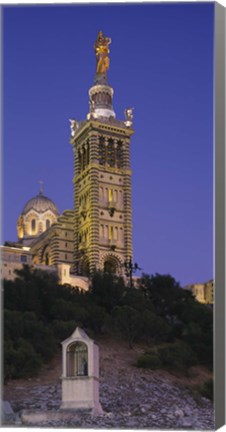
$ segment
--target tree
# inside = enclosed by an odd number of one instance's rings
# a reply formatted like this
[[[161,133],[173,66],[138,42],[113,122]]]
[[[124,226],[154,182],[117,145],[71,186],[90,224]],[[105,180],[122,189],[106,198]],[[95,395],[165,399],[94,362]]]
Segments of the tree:
[[[22,378],[29,376],[34,376],[38,371],[42,364],[41,356],[35,352],[34,348],[29,342],[22,338],[13,343],[13,342],[9,340],[4,342],[4,376],[5,380],[11,379]]]
[[[93,275],[91,284],[90,293],[91,298],[94,302],[100,306],[104,307],[109,314],[114,307],[118,305],[125,292],[125,284],[123,279],[115,275],[108,273],[97,272]]]
[[[129,347],[132,348],[133,343],[140,333],[141,331],[141,316],[139,312],[133,308],[129,306],[125,305],[125,306],[116,307],[113,311],[112,313],[115,325],[115,326],[125,338],[128,342],[129,343]]]
[[[139,284],[140,288],[144,293],[145,297],[151,301],[154,307],[156,312],[170,321],[170,320],[174,321],[174,317],[177,315],[178,305],[187,304],[188,300],[193,300],[192,294],[188,291],[181,288],[179,283],[170,275],[161,275],[157,273],[154,275],[144,275],[141,279]]]
[[[142,322],[143,332],[142,332],[147,343],[150,343],[150,341],[159,342],[168,340],[171,332],[171,329],[169,325],[164,319],[159,316],[158,316],[153,312],[147,309],[142,313],[141,319],[142,317]]]

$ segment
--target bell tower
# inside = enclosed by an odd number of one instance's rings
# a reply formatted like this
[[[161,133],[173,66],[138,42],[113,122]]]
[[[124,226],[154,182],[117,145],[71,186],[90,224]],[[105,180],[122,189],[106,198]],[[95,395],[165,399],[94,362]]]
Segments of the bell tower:
[[[74,273],[85,275],[99,269],[122,275],[124,271],[123,263],[132,257],[132,224],[131,191],[130,142],[130,138],[133,133],[132,124],[133,115],[131,108],[125,110],[125,121],[117,120],[113,107],[113,88],[108,84],[107,71],[109,67],[109,46],[112,40],[104,36],[100,31],[94,46],[96,57],[96,73],[93,86],[89,89],[89,112],[86,120],[81,122],[71,119],[71,143],[73,147],[74,157],[74,208],[75,212],[74,227]]]

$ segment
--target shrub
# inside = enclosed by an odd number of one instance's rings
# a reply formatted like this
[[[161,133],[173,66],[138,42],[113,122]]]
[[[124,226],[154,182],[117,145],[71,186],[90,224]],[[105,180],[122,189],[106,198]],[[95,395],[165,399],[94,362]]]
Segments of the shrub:
[[[214,386],[213,385],[213,379],[209,379],[211,380],[206,381],[200,389],[200,394],[205,397],[213,401]]]
[[[141,332],[141,314],[135,309],[129,306],[126,305],[124,306],[117,307],[113,310],[112,315],[114,322],[115,327],[129,343],[129,347],[132,348],[132,345],[135,340],[139,335]]]
[[[31,377],[36,375],[42,364],[41,356],[36,353],[32,345],[27,341],[22,338],[20,338],[14,345],[12,341],[6,341],[4,348],[4,376],[5,380],[12,378],[16,379],[18,378]]]
[[[51,327],[52,329],[57,342],[59,343],[63,341],[71,335],[75,329],[77,324],[76,321],[71,320],[69,321],[58,320],[54,320],[51,325]]]
[[[86,322],[86,326],[91,329],[95,332],[98,333],[102,333],[104,325],[109,315],[105,310],[103,307],[93,304],[91,304],[87,306],[87,314],[88,314]]]
[[[163,366],[166,368],[173,369],[184,370],[193,365],[197,363],[197,360],[195,355],[191,348],[186,344],[182,342],[175,343],[169,344],[166,346],[158,349],[158,353]]]
[[[153,312],[146,309],[143,313],[141,318],[142,322],[143,330],[143,334],[146,341],[149,344],[150,340],[157,341],[166,341],[169,339],[170,331],[170,327],[164,319],[159,316],[158,316]]]
[[[77,320],[75,321],[81,324],[82,326],[87,318],[87,313],[85,309],[79,305],[74,302],[58,298],[55,302],[53,306],[50,311],[51,317],[52,319],[68,321],[69,320]]]
[[[139,368],[148,368],[152,369],[152,370],[161,368],[162,364],[158,354],[152,353],[148,354],[144,354],[142,355],[138,358],[136,366]]]

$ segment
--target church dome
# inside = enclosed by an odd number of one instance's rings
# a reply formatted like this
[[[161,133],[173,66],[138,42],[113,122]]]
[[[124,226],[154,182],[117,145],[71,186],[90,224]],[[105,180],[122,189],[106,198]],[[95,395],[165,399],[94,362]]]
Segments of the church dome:
[[[30,210],[34,210],[38,212],[39,213],[43,213],[48,210],[52,211],[57,217],[59,214],[59,212],[56,206],[52,200],[47,197],[40,191],[40,193],[34,197],[29,200],[25,205],[22,211],[22,215],[23,215],[27,214]]]
[[[59,215],[59,211],[54,202],[43,194],[42,188],[40,188],[39,194],[32,198],[25,204],[17,222],[18,239],[25,245],[29,245],[33,240],[38,238],[41,234],[51,227],[52,224],[56,222]]]

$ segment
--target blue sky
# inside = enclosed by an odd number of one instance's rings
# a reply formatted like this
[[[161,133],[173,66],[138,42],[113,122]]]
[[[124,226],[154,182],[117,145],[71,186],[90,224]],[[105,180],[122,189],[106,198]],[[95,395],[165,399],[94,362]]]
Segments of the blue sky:
[[[112,39],[110,59],[109,82],[115,90],[113,104],[117,119],[124,119],[124,108],[134,106],[134,133],[131,144],[133,219],[133,235],[134,259],[146,273],[169,273],[182,284],[205,281],[213,277],[213,43],[214,3],[184,3],[116,4],[49,6],[4,6],[3,11],[3,240],[17,240],[16,221],[26,201],[38,193],[40,179],[44,180],[44,193],[56,203],[60,211],[73,207],[73,153],[69,143],[70,135],[69,118],[85,119],[88,109],[88,90],[92,86],[95,73],[95,58],[93,47],[99,29]]]

